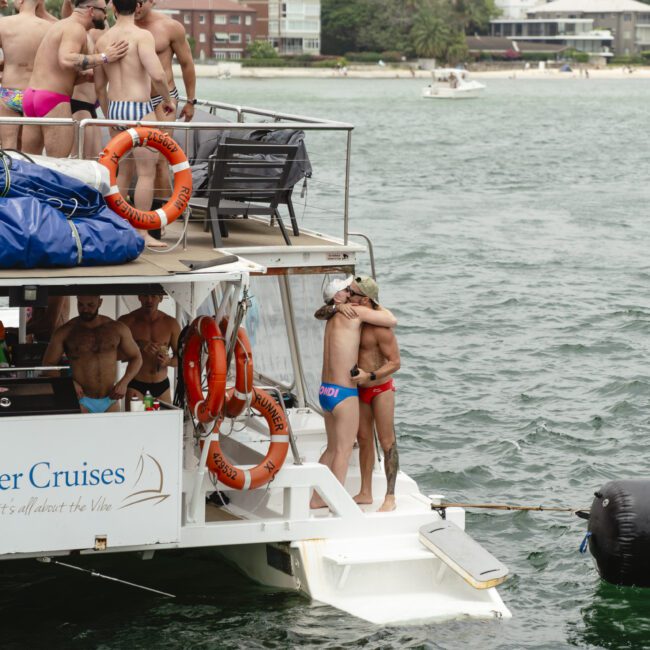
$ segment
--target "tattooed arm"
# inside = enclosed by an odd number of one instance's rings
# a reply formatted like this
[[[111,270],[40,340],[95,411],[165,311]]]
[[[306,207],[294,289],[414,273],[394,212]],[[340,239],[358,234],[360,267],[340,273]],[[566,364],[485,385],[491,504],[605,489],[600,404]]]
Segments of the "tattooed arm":
[[[111,63],[120,59],[126,55],[129,46],[127,41],[122,40],[117,42],[111,43],[104,51],[93,54],[89,54],[83,51],[86,46],[85,30],[83,42],[78,41],[70,29],[70,34],[63,37],[59,50],[59,63],[62,68],[72,69],[82,72],[96,67],[105,63]]]

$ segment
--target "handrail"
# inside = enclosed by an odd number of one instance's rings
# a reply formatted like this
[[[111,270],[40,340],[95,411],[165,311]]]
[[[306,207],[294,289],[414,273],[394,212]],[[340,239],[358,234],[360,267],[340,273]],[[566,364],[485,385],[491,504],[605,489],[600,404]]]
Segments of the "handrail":
[[[370,260],[372,278],[376,280],[376,271],[374,255],[374,251],[372,242],[368,236],[363,233],[359,232],[349,232],[349,236],[355,236],[363,238],[366,242],[368,247],[368,251]]]
[[[218,108],[235,112],[239,115],[248,114],[270,117],[276,120],[283,120],[305,122],[316,124],[320,124],[337,125],[343,128],[354,129],[352,124],[321,118],[312,118],[312,117],[259,109],[252,107],[231,104],[209,100],[205,100],[197,99],[197,105],[206,106],[213,108]],[[182,96],[178,98],[185,103],[188,99]]]
[[[279,123],[259,122],[181,122],[149,121],[145,122],[87,118],[77,122],[73,120],[78,126],[78,157],[83,159],[83,152],[85,137],[85,129],[92,126],[107,126],[134,127],[141,126],[187,131],[200,129],[211,130],[254,130],[258,129],[275,130],[290,128],[308,131],[347,131],[345,162],[343,228],[343,241],[346,246],[349,240],[349,200],[351,145],[351,137],[354,126],[348,123],[329,121],[319,121],[301,116],[291,116],[287,114],[282,118],[294,118],[301,121]],[[221,104],[225,108],[254,112],[259,115],[284,115],[258,109]],[[205,104],[219,106],[220,102],[209,102],[206,99]],[[31,119],[29,118],[7,118],[11,119]],[[186,133],[186,148],[188,133]]]

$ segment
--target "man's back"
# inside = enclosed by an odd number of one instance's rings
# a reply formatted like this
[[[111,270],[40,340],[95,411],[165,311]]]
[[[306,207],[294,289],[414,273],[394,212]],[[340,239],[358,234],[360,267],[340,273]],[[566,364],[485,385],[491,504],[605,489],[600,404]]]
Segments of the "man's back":
[[[65,68],[60,65],[59,58],[59,52],[63,38],[78,41],[83,44],[81,51],[86,52],[86,30],[75,20],[74,15],[50,26],[42,40],[35,57],[29,86],[36,89],[50,91],[69,95],[72,91],[77,74],[75,68]]]
[[[129,49],[127,53],[122,59],[104,66],[108,82],[108,93],[110,101],[129,101],[144,102],[149,100],[150,92],[150,78],[144,66],[143,59],[148,54],[148,50],[153,52],[153,37],[145,30],[139,28],[132,24],[116,24],[98,39],[96,46],[97,51],[103,51],[111,42],[125,40],[129,42]]]
[[[332,383],[348,387],[355,386],[351,380],[350,371],[357,362],[362,321],[358,318],[350,319],[341,314],[336,314],[327,321],[324,338],[324,350],[322,374],[322,381],[326,383]]]
[[[24,89],[28,86],[32,72],[36,53],[46,33],[53,24],[30,13],[22,13],[13,16],[8,16],[0,19],[0,38],[5,59],[2,81],[3,86],[9,88]]]

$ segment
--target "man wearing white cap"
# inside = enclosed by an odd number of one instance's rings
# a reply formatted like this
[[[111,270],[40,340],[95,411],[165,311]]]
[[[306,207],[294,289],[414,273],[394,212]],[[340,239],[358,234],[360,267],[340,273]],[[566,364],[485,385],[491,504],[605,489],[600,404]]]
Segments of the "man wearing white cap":
[[[359,504],[373,504],[372,489],[372,475],[375,458],[373,439],[373,421],[376,427],[378,438],[383,451],[387,486],[384,501],[379,511],[391,511],[395,509],[395,486],[399,463],[394,426],[395,388],[392,376],[400,367],[400,353],[394,329],[366,324],[362,328],[358,361],[359,372],[352,380],[358,385],[360,406],[360,422],[358,435],[361,478],[361,489],[355,500]],[[368,276],[355,277],[349,288],[350,303],[355,306],[363,306],[375,309],[379,306],[378,298],[379,290],[376,282]]]
[[[397,321],[389,311],[380,307],[375,309],[364,305],[354,306],[344,303],[353,280],[349,279],[335,281],[325,288],[323,295],[328,304],[318,310],[314,316],[321,319],[328,319],[325,329],[322,380],[319,392],[319,401],[323,410],[327,435],[327,447],[319,462],[328,465],[341,484],[345,484],[349,461],[359,428],[359,405],[358,392],[354,378],[356,372],[362,324],[368,323],[382,327],[394,327]],[[318,494],[313,494],[310,507],[321,508],[327,505]]]

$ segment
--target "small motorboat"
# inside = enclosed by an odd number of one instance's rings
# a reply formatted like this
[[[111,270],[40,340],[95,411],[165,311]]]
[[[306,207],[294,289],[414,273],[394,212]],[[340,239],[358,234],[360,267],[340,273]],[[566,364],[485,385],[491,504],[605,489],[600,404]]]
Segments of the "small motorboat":
[[[432,71],[432,83],[422,89],[422,96],[426,98],[451,99],[457,99],[476,98],[482,95],[486,85],[479,82],[469,80],[467,71],[461,69],[441,68]]]

